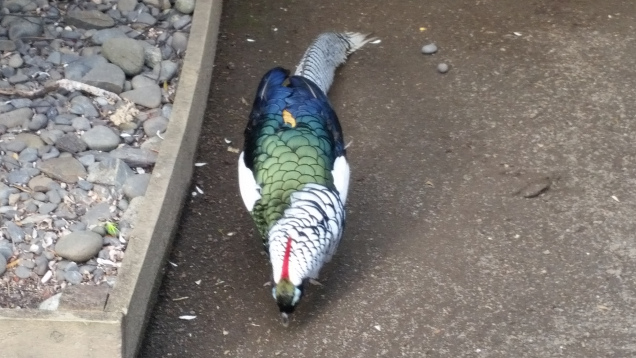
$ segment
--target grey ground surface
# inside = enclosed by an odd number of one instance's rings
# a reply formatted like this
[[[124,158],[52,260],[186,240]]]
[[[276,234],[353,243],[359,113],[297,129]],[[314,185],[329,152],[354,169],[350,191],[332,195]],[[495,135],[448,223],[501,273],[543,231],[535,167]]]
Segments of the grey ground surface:
[[[557,0],[390,1],[258,1],[226,1],[207,117],[200,140],[199,161],[209,165],[198,168],[194,179],[206,194],[189,201],[170,260],[178,266],[169,265],[140,357],[636,357],[636,219],[636,64],[635,5],[633,1]],[[357,52],[338,73],[330,96],[345,130],[353,173],[348,203],[348,227],[337,255],[322,273],[323,287],[311,286],[289,328],[281,327],[269,287],[262,287],[271,275],[251,220],[241,203],[236,182],[236,154],[228,151],[224,137],[240,148],[244,125],[260,75],[276,64],[292,68],[316,34],[328,29],[372,31],[383,41]],[[421,55],[419,48],[433,40],[440,49],[434,56]],[[445,76],[435,71],[440,61],[452,67]],[[192,321],[179,320],[180,314],[196,314]]]

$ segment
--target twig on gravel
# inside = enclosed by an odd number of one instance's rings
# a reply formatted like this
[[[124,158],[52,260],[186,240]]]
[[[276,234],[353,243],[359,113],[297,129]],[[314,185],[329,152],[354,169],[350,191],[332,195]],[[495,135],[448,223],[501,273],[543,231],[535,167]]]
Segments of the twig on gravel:
[[[79,90],[99,97],[103,97],[113,102],[120,101],[123,99],[116,94],[99,88],[76,81],[65,79],[61,79],[56,81],[47,83],[42,87],[31,90],[25,90],[14,88],[4,88],[0,89],[0,95],[12,96],[13,95],[29,98],[41,97],[47,93],[54,91],[61,88],[71,92]]]
[[[50,92],[57,90],[61,88],[70,92],[77,91],[81,91],[99,97],[105,98],[112,103],[121,102],[122,104],[117,109],[109,118],[115,125],[131,122],[139,112],[134,103],[127,99],[121,97],[113,92],[107,91],[100,88],[76,81],[65,79],[61,79],[56,81],[47,83],[42,87],[31,90],[25,90],[14,88],[4,89],[0,89],[0,95],[12,96],[16,95],[21,97],[32,98],[40,97]]]

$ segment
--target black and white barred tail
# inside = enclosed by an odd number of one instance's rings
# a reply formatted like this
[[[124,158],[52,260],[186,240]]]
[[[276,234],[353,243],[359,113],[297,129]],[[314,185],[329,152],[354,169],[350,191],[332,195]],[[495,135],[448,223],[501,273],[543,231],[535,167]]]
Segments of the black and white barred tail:
[[[291,239],[291,251],[289,257],[289,280],[296,286],[301,285],[305,278],[318,278],[318,274],[322,266],[331,259],[337,248],[344,230],[345,222],[345,212],[344,205],[336,192],[321,185],[315,184],[307,184],[300,190],[291,195],[291,204],[285,211],[283,216],[270,230],[268,235],[270,259],[272,264],[274,281],[278,282],[280,277],[288,241]]]
[[[338,66],[344,63],[349,55],[370,41],[375,39],[366,34],[351,32],[345,32],[341,33],[323,33],[316,39],[306,51],[296,69],[295,75],[302,76],[311,80],[326,94],[333,82],[335,71]]]

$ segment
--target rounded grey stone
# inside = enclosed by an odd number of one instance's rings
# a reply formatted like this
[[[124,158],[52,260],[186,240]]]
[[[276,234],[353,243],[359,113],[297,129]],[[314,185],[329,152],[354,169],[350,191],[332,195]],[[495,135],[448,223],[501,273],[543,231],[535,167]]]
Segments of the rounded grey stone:
[[[176,30],[180,30],[184,28],[191,23],[192,19],[193,18],[189,15],[185,15],[176,19],[172,24],[172,25]]]
[[[68,282],[72,284],[79,285],[82,281],[83,277],[81,273],[78,271],[66,271],[64,274],[64,279]]]
[[[85,180],[81,180],[77,182],[78,186],[80,189],[88,191],[92,189],[93,188],[93,184]]]
[[[158,108],[161,104],[161,88],[156,84],[151,84],[151,85],[135,89],[121,93],[121,97],[129,100],[136,104],[149,108]]]
[[[6,177],[7,182],[11,184],[27,184],[29,180],[31,177],[26,170],[22,169],[18,169],[20,170],[15,170],[10,172]]]
[[[6,267],[7,263],[6,259],[4,255],[0,255],[0,275],[1,275],[6,271]]]
[[[123,191],[127,198],[132,199],[136,197],[143,196],[145,193],[149,183],[151,177],[150,173],[146,173],[142,174],[137,174],[132,176],[127,179],[123,186]]]
[[[60,195],[57,190],[51,190],[46,193],[46,196],[51,203],[57,204],[61,203],[62,199]]]
[[[36,204],[35,203],[31,201],[26,204],[24,208],[26,212],[30,213],[34,213],[37,212],[38,208]]]
[[[54,179],[60,180],[69,183],[73,183],[77,182],[78,178],[87,176],[86,170],[82,164],[76,159],[72,157],[58,158],[54,158],[43,161],[39,163],[39,169],[45,174]]]
[[[21,133],[16,136],[16,140],[20,140],[26,143],[28,148],[29,147],[39,149],[43,147],[45,145],[41,138],[38,135],[30,133]]]
[[[28,127],[30,130],[35,131],[39,130],[47,126],[48,120],[47,116],[44,114],[35,114],[29,122]]]
[[[113,27],[115,24],[115,20],[103,13],[97,10],[77,10],[69,12],[65,17],[65,20],[68,25],[72,25],[82,29],[101,29]]]
[[[32,148],[27,148],[23,150],[20,154],[18,158],[18,160],[22,162],[27,163],[35,162],[38,158],[38,151],[36,148],[30,147]]]
[[[124,211],[128,208],[129,204],[128,200],[122,199],[118,202],[117,206],[120,210]]]
[[[69,262],[63,267],[64,271],[79,271],[79,267],[78,267],[77,263],[73,262]]]
[[[85,223],[81,222],[76,222],[78,223],[74,223],[69,226],[69,230],[74,232],[77,231],[82,231],[86,230],[87,225]]]
[[[168,60],[164,60],[157,66],[153,70],[153,74],[158,75],[159,82],[168,81],[173,78],[176,74],[178,70],[178,63]]]
[[[107,233],[106,229],[103,226],[99,225],[92,228],[92,231],[102,236],[105,236]]]
[[[177,0],[175,3],[175,8],[180,12],[186,14],[192,14],[195,8],[195,0]]]
[[[20,260],[20,266],[23,266],[29,269],[31,269],[35,268],[36,265],[34,261],[31,261],[27,256],[27,259],[25,260]]]
[[[22,279],[26,279],[30,277],[32,271],[28,268],[24,266],[18,266],[15,270],[15,275],[20,278]]]
[[[14,140],[8,141],[4,146],[7,151],[15,152],[18,153],[25,149],[27,146],[27,144],[21,140],[15,139]]]
[[[136,14],[135,17],[135,22],[148,25],[152,25],[156,24],[157,20],[156,18],[151,15],[152,14],[141,12],[143,13]]]
[[[127,146],[123,146],[110,152],[110,155],[114,158],[120,159],[122,160],[131,167],[146,167],[155,164],[157,159],[158,154],[156,152],[146,149]]]
[[[5,40],[0,40],[0,51],[7,52],[15,51],[16,49],[16,45],[14,41],[3,39]]]
[[[32,194],[32,198],[39,201],[46,201],[48,198],[46,194],[41,192],[36,192]]]
[[[50,129],[52,130],[42,130],[40,133],[40,138],[47,144],[54,144],[64,133],[63,131],[55,129]]]
[[[8,60],[8,65],[13,68],[17,68],[21,67],[24,63],[24,61],[20,55],[21,54],[16,53],[12,55],[11,55]]]
[[[432,54],[436,52],[437,52],[438,48],[437,47],[434,43],[432,43],[422,47],[422,50],[421,50],[423,54]]]
[[[90,265],[86,264],[88,265],[83,265],[79,267],[79,272],[82,274],[89,274],[96,270],[96,266],[94,265]]]
[[[38,212],[41,214],[48,214],[52,212],[56,209],[58,205],[53,203],[44,203],[39,207]]]
[[[43,254],[43,256],[47,258],[48,260],[52,260],[55,259],[55,253],[51,251],[45,251]]]
[[[11,105],[15,106],[13,107],[16,108],[21,108],[30,107],[33,105],[33,101],[27,98],[17,98],[19,99],[15,99],[11,100]]]
[[[95,107],[90,99],[84,96],[77,96],[72,99],[70,103],[71,105],[70,112],[75,114],[82,115],[89,117],[96,117],[100,114]]]
[[[131,81],[132,87],[133,89],[137,89],[149,86],[158,86],[155,80],[146,76],[143,74],[135,76],[134,76]]]
[[[164,132],[167,128],[169,122],[167,118],[159,116],[147,120],[143,122],[144,131],[148,137],[153,137],[157,136],[158,130],[160,133]]]
[[[79,138],[74,134],[70,133],[62,136],[56,141],[55,146],[58,150],[62,152],[77,153],[85,151],[87,147],[87,143],[83,140]]]
[[[162,116],[168,119],[172,118],[171,117],[172,111],[172,104],[165,104],[162,108]]]
[[[90,122],[87,118],[83,117],[77,117],[72,120],[72,121],[71,125],[78,131],[85,131],[90,130],[91,126]]]
[[[43,192],[48,191],[49,182],[50,183],[54,180],[50,178],[43,175],[39,175],[35,177],[34,177],[30,180],[29,181],[29,188],[34,191],[38,191]]]
[[[0,243],[0,256],[4,257],[6,259],[5,260],[10,258],[13,254],[13,245],[9,242],[5,240],[1,240]]]
[[[142,71],[145,59],[143,46],[136,40],[128,38],[111,38],[104,43],[102,48],[103,54],[109,61],[118,66],[128,75],[136,75]]]
[[[27,19],[20,19],[13,21],[9,27],[9,40],[16,40],[25,37],[37,37],[42,33],[43,29],[40,18],[36,17],[31,17]]]
[[[91,154],[87,155],[80,156],[78,160],[85,166],[87,167],[94,163],[95,161],[95,156]],[[91,190],[89,189],[84,189],[87,190]]]
[[[42,155],[42,160],[46,161],[46,160],[55,158],[59,157],[60,153],[58,149],[54,147],[52,147],[49,151]]]
[[[21,70],[17,70],[19,71],[14,75],[12,76],[8,79],[9,83],[14,84],[18,84],[26,82],[29,80],[29,77],[23,73],[22,72]]]
[[[124,31],[119,28],[111,28],[99,30],[94,33],[92,37],[92,41],[96,44],[100,45],[104,44],[108,40],[114,38],[126,38],[128,37]]]
[[[5,223],[7,232],[13,243],[14,244],[20,243],[24,241],[25,235],[24,230],[11,221],[8,221]]]
[[[20,108],[12,111],[0,114],[0,124],[4,125],[8,128],[19,126],[24,124],[33,117],[33,111],[29,108]]]
[[[175,32],[172,37],[171,45],[174,49],[178,51],[183,52],[186,50],[188,42],[188,34],[184,32]]]
[[[34,270],[34,271],[37,275],[42,276],[48,271],[48,268],[47,263],[38,263]]]
[[[122,11],[126,12],[133,11],[138,2],[138,0],[118,0],[118,1],[117,5],[119,10]]]
[[[102,249],[102,237],[98,234],[92,231],[76,231],[62,237],[58,240],[55,246],[56,253],[63,258],[79,262],[83,262],[95,256]]]
[[[437,67],[437,71],[443,74],[449,71],[449,66],[445,63],[439,63]]]
[[[115,149],[119,145],[120,141],[120,137],[111,129],[105,126],[96,126],[84,133],[81,138],[87,145],[90,149],[102,151],[109,151]]]
[[[122,69],[116,65],[109,63],[101,64],[96,66],[87,73],[81,79],[81,81],[87,84],[101,88],[111,92],[120,93],[122,91],[126,75]]]

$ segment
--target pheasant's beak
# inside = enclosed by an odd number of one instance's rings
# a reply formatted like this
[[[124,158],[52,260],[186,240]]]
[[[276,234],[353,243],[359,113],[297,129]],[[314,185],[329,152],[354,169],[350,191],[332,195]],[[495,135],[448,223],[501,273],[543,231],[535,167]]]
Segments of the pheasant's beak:
[[[288,327],[289,323],[289,315],[286,313],[282,312],[281,315],[281,320],[282,324],[284,327]]]

